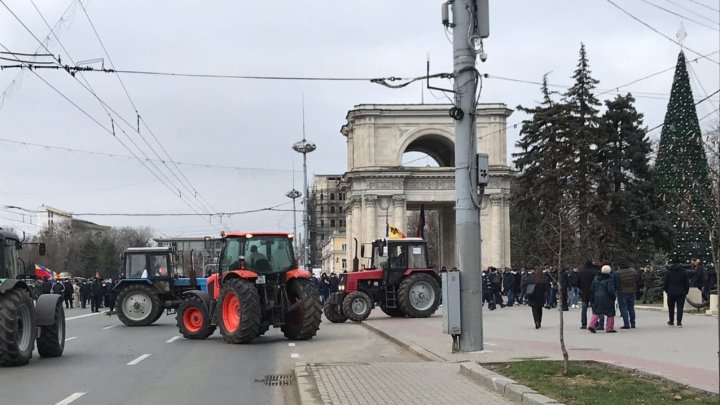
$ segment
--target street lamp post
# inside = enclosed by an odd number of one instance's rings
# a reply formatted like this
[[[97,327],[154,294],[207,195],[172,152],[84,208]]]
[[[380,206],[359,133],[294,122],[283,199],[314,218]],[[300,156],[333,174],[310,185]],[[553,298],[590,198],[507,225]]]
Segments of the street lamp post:
[[[317,149],[315,144],[306,140],[304,134],[303,135],[303,139],[292,146],[293,150],[303,155],[304,192],[303,201],[304,206],[303,210],[304,242],[303,256],[305,269],[309,271],[309,262],[308,258],[309,254],[309,246],[308,217],[309,213],[308,208],[308,190],[307,167],[307,154],[312,152]],[[303,131],[304,133],[304,125],[303,127]]]
[[[297,239],[297,235],[296,212],[296,199],[302,196],[302,194],[294,188],[285,194],[287,197],[292,199],[293,203],[293,228],[295,243],[294,241],[295,247],[296,252],[298,244]]]

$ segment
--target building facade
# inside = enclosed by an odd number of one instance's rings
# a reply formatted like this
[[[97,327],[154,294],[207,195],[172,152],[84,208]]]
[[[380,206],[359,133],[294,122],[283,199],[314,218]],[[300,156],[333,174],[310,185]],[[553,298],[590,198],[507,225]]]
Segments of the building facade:
[[[47,205],[42,205],[38,210],[36,214],[37,222],[40,231],[51,231],[63,225],[70,225],[73,232],[109,231],[111,227],[94,223],[89,221],[78,219],[73,217],[73,213],[55,208]]]
[[[329,273],[341,273],[349,269],[346,254],[348,249],[346,241],[345,234],[338,235],[326,238],[324,246],[323,244],[321,250],[322,271]]]
[[[339,235],[344,235],[346,227],[345,207],[346,201],[346,193],[342,175],[315,175],[310,190],[308,198],[309,224],[309,248],[310,266],[314,268],[323,267],[323,256],[322,247],[330,240]]]

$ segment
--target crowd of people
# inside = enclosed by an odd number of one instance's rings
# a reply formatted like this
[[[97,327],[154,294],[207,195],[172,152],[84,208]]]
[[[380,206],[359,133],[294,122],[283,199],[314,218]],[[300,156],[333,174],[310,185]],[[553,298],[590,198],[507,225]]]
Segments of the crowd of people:
[[[111,281],[105,281],[101,278],[87,279],[64,279],[38,278],[35,283],[34,290],[34,298],[38,299],[41,294],[57,294],[62,296],[66,309],[81,308],[86,308],[88,304],[93,312],[99,312],[100,308],[107,307],[111,313],[114,311],[116,296]]]
[[[490,310],[518,305],[527,305],[531,307],[535,329],[542,328],[542,309],[553,309],[560,305],[562,310],[580,309],[580,327],[594,333],[602,329],[609,333],[615,333],[615,319],[618,311],[623,322],[620,329],[632,329],[636,327],[635,301],[641,299],[644,305],[657,299],[656,275],[651,265],[643,268],[613,266],[610,261],[586,261],[583,266],[572,268],[562,267],[559,272],[554,268],[505,269],[501,271],[493,267],[484,270],[482,280],[484,301]],[[682,327],[684,305],[690,288],[697,287],[701,292],[703,301],[707,302],[717,280],[717,272],[712,264],[706,266],[697,259],[688,264],[668,263],[662,282],[661,291],[666,292],[669,318],[667,325]],[[588,321],[587,310],[591,309],[591,316]]]
[[[311,281],[316,285],[319,291],[321,300],[324,303],[328,299],[329,295],[333,293],[338,291],[339,281],[339,277],[334,271],[329,274],[324,271],[318,279],[314,274],[311,278]]]

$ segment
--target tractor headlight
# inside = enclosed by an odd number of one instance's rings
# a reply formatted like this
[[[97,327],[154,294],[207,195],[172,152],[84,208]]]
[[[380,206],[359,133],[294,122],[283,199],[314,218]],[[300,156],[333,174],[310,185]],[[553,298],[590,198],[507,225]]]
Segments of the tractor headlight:
[[[338,288],[339,291],[343,291],[345,290],[345,286],[344,285],[340,285]]]

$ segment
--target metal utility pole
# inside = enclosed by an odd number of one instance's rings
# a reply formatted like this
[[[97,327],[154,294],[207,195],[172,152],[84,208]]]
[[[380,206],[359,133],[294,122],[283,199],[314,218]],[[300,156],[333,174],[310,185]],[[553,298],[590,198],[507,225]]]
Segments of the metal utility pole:
[[[303,223],[304,231],[303,244],[304,242],[303,251],[304,268],[309,271],[309,228],[308,219],[309,215],[308,204],[308,190],[307,167],[307,154],[313,152],[316,148],[315,144],[306,140],[305,135],[304,106],[304,97],[303,100],[303,139],[293,145],[293,150],[303,155],[304,192],[303,201],[304,206],[303,213]]]
[[[487,57],[482,50],[481,39],[488,36],[487,12],[488,0],[452,0],[454,83],[455,107],[450,111],[455,121],[455,163],[456,221],[456,245],[457,263],[460,270],[460,301],[461,333],[459,339],[459,351],[466,352],[483,350],[482,303],[482,275],[479,209],[477,157],[477,142],[475,130],[476,98],[478,75],[475,65],[478,53],[482,61]]]

